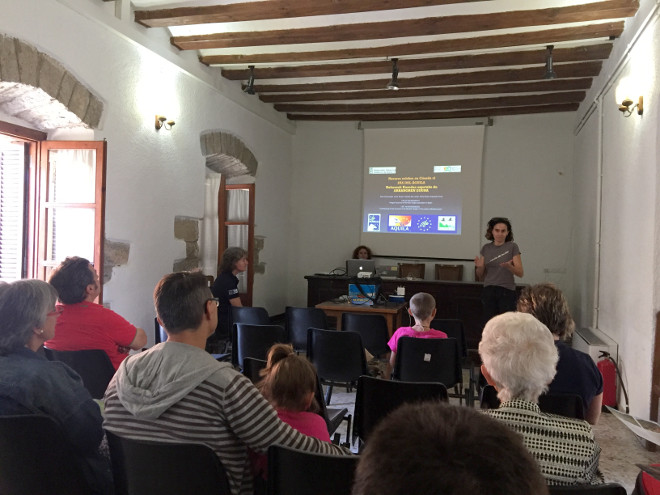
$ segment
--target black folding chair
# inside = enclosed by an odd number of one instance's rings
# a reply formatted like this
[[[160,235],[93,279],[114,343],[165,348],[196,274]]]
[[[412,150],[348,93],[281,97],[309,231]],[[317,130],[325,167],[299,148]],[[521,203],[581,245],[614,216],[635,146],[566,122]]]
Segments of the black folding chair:
[[[362,374],[368,374],[364,349],[360,335],[356,332],[329,330],[308,328],[307,357],[315,366],[322,383],[327,386],[326,399],[326,404],[330,404],[333,385],[344,384],[349,392]]]
[[[390,350],[387,344],[389,340],[389,334],[386,320],[384,316],[372,314],[343,313],[341,327],[343,331],[353,331],[360,334],[364,347],[375,357],[380,357],[389,354]]]
[[[624,487],[617,483],[606,483],[608,484],[592,485],[582,485],[560,486],[549,486],[549,495],[562,495],[566,494],[579,495],[626,495],[627,493]]]
[[[230,495],[229,482],[224,468],[220,460],[210,447],[199,444],[170,443],[134,440],[119,436],[106,430],[112,459],[116,490],[131,495],[178,495],[186,493],[198,495]]]
[[[359,460],[359,456],[338,456],[306,452],[279,445],[273,445],[268,448],[268,495],[350,495],[353,482],[355,469]]]
[[[58,351],[44,347],[44,352],[47,358],[52,361],[55,360],[62,361],[79,374],[83,381],[85,387],[94,399],[102,399],[109,383],[115,373],[114,367],[105,351],[97,349],[91,350],[63,351]]]
[[[585,419],[583,403],[581,397],[575,394],[542,394],[538,401],[540,410],[546,413],[559,415],[572,418],[581,419]],[[482,389],[481,409],[494,409],[499,407],[500,401],[497,396],[497,392],[492,385],[487,385]]]
[[[368,376],[361,376],[358,381],[354,413],[353,440],[360,439],[360,450],[375,426],[388,414],[405,403],[434,400],[448,401],[447,388],[442,383],[426,382],[410,382],[385,380]]]
[[[85,478],[82,461],[65,438],[60,425],[51,417],[44,415],[30,415],[0,416],[0,492],[4,495],[88,495],[93,490]]]
[[[392,376],[393,380],[425,382],[423,381],[439,382],[445,385],[447,389],[454,388],[454,394],[449,395],[458,398],[461,404],[463,398],[462,379],[462,372],[458,344],[455,338],[425,338],[403,337],[398,340],[394,370]]]
[[[235,323],[232,330],[233,335],[232,354],[232,364],[242,369],[244,357],[250,357],[265,360],[269,349],[274,343],[287,343],[286,333],[283,327],[278,325],[263,325],[244,323]]]
[[[307,343],[307,329],[312,328],[328,329],[327,317],[324,311],[318,308],[312,307],[294,307],[288,306],[285,310],[285,327],[287,331],[289,341],[293,344],[294,349],[305,351]]]

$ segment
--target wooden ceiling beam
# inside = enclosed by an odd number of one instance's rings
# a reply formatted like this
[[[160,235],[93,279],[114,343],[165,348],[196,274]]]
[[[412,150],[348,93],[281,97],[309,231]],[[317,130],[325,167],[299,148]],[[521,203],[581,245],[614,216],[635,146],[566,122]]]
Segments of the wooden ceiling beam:
[[[435,101],[397,102],[350,104],[279,104],[273,105],[276,111],[291,113],[358,113],[383,112],[432,111],[458,109],[467,109],[523,106],[581,102],[586,97],[586,92],[582,91],[550,93],[470,99],[458,99]]]
[[[146,10],[135,10],[135,21],[146,27],[162,27],[211,23],[243,22],[248,21],[327,15],[333,15],[421,7],[474,2],[478,0],[344,0],[340,2],[331,0],[297,0],[293,2],[289,0],[271,0],[267,1],[238,3],[233,4]]]
[[[543,67],[531,67],[519,69],[502,69],[432,75],[404,78],[400,77],[398,81],[402,92],[407,88],[430,86],[444,86],[487,83],[495,83],[533,81],[537,81],[543,78]],[[383,89],[390,80],[386,79],[378,79],[316,83],[264,85],[256,84],[254,88],[257,93],[280,92],[291,92],[350,91],[377,89]],[[559,79],[572,78],[595,77],[600,73],[602,62],[598,61],[576,63],[556,64],[554,68]]]
[[[518,83],[511,83],[489,84],[418,88],[409,88],[404,91],[392,91],[388,89],[345,92],[299,93],[273,94],[263,94],[258,97],[266,103],[282,103],[308,101],[358,100],[379,99],[392,99],[437,96],[458,95],[470,96],[468,95],[515,93],[554,91],[586,90],[591,87],[592,79],[588,78],[578,79],[557,79]]]
[[[287,117],[291,120],[324,121],[390,121],[413,120],[444,119],[457,118],[488,117],[509,115],[528,114],[559,112],[573,112],[577,110],[579,106],[578,102],[568,104],[544,105],[524,107],[490,108],[460,111],[436,112],[388,113],[376,114],[338,114],[320,115],[298,114],[287,114]]]
[[[545,62],[546,50],[531,50],[473,55],[464,55],[428,58],[402,59],[398,61],[399,74],[422,71],[439,70],[451,70],[481,67],[495,67],[539,64]],[[382,61],[338,64],[329,64],[289,67],[275,67],[255,68],[254,75],[256,79],[320,77],[391,73],[392,63],[386,59]],[[553,63],[599,60],[607,59],[611,53],[612,43],[557,49],[553,51]],[[232,80],[245,80],[250,76],[250,71],[246,69],[225,70],[221,74],[226,78]]]
[[[332,60],[398,57],[413,55],[462,51],[542,44],[546,45],[566,41],[586,40],[602,38],[618,38],[624,29],[624,20],[606,23],[592,24],[576,27],[545,29],[522,33],[442,40],[428,42],[412,43],[360,49],[330,50],[307,52],[296,52],[243,55],[212,55],[200,56],[198,60],[207,65],[291,63]]]
[[[631,17],[635,15],[639,7],[638,0],[605,0],[607,1],[546,9],[527,10],[482,14],[462,15],[391,21],[334,25],[308,28],[241,32],[225,32],[201,35],[171,37],[172,44],[182,50],[214,49],[287,44],[300,44],[345,41],[353,41],[396,38],[416,36],[433,36],[455,33],[462,33],[579,22],[584,22]]]

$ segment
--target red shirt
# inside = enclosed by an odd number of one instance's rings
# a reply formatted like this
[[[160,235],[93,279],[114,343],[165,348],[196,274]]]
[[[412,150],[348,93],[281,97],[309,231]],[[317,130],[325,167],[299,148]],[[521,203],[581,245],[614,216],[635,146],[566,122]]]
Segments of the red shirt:
[[[57,305],[63,310],[57,320],[54,338],[43,344],[50,349],[63,351],[74,350],[101,349],[107,353],[116,370],[128,354],[119,352],[119,346],[127,347],[133,342],[137,331],[136,327],[114,312],[96,303],[84,301],[80,303],[65,305]]]

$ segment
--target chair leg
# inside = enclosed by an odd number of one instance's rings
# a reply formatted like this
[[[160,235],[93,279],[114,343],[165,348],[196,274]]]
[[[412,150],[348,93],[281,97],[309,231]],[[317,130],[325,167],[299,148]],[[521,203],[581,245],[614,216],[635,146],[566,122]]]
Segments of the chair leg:
[[[332,394],[332,390],[333,386],[330,384],[331,385],[327,385],[327,390],[325,399],[326,405],[329,405]]]

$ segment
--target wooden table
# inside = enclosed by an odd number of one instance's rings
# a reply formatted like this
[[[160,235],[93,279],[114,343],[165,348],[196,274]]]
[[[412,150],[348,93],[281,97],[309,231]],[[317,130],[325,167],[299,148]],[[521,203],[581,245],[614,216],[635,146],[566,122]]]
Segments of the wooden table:
[[[358,305],[347,302],[340,302],[326,301],[315,305],[315,307],[323,310],[327,316],[336,318],[336,326],[337,330],[341,330],[342,313],[360,313],[379,314],[385,317],[390,337],[397,328],[401,326],[402,318],[406,304],[405,302],[399,303],[390,303],[370,306],[368,305]]]

